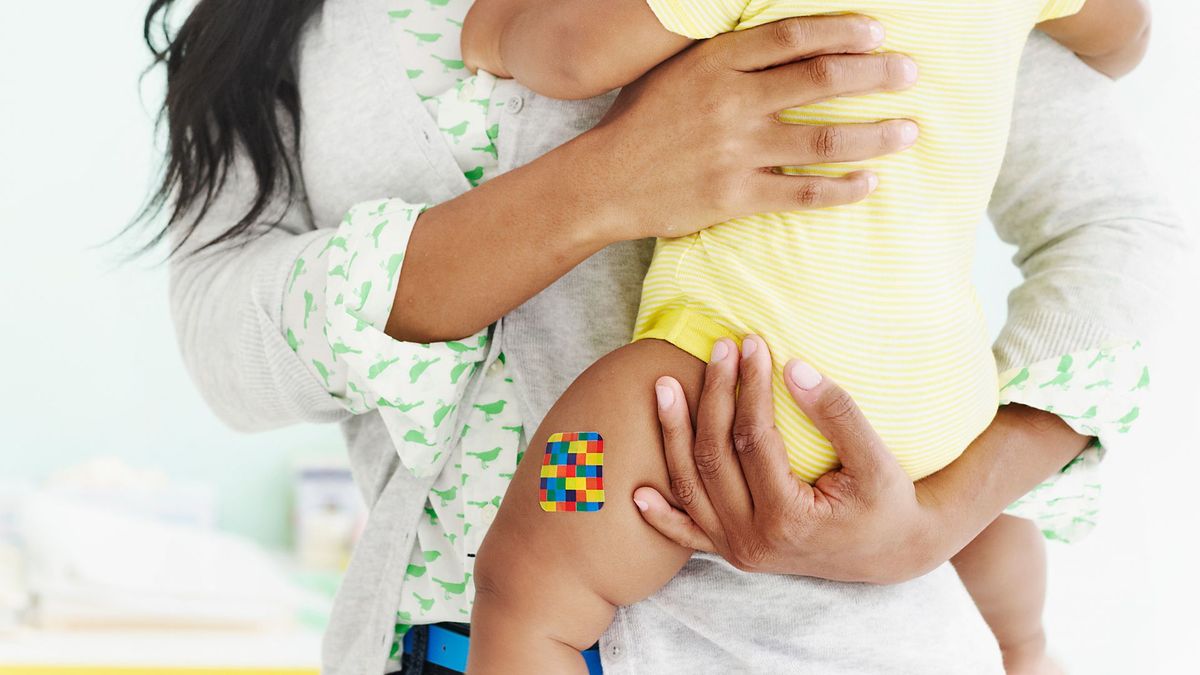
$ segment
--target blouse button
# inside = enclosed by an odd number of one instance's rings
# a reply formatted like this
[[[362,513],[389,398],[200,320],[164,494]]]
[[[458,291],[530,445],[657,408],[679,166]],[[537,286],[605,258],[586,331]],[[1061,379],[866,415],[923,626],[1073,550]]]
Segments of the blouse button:
[[[513,96],[508,99],[506,105],[507,111],[512,114],[517,114],[523,109],[524,101],[521,96]]]

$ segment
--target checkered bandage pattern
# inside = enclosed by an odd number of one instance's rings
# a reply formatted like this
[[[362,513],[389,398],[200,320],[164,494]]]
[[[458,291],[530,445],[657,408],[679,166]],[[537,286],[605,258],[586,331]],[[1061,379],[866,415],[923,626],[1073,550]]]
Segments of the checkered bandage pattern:
[[[596,432],[555,433],[549,437],[540,474],[540,504],[543,511],[550,512],[598,512],[604,504],[603,473],[603,438]]]

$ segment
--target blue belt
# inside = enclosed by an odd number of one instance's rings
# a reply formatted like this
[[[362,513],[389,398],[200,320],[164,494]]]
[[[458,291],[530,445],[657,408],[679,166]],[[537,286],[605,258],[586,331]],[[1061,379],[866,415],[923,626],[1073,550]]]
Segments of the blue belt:
[[[467,667],[467,658],[469,643],[469,637],[431,623],[428,627],[426,658],[428,663],[459,672],[465,672]],[[582,656],[588,667],[589,675],[602,675],[599,650],[594,647],[582,652]],[[413,650],[413,632],[411,629],[405,636],[403,641],[405,653]]]

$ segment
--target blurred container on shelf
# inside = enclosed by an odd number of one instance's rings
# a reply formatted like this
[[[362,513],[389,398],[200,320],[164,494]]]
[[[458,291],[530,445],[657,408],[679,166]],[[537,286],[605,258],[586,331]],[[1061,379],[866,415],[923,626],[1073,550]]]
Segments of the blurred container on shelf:
[[[298,459],[294,464],[293,523],[296,558],[301,567],[308,570],[339,571],[344,569],[365,523],[366,511],[362,496],[355,484],[349,468],[343,456],[331,456]]]
[[[299,588],[294,581],[294,565],[268,552],[253,541],[219,531],[214,526],[217,503],[212,491],[202,485],[172,481],[160,472],[132,468],[114,460],[98,460],[65,470],[51,478],[44,489],[31,491],[19,501],[12,530],[23,545],[25,574],[32,602],[27,616],[32,624],[45,628],[157,628],[263,629],[294,625],[298,616],[319,614],[328,607],[328,596]]]

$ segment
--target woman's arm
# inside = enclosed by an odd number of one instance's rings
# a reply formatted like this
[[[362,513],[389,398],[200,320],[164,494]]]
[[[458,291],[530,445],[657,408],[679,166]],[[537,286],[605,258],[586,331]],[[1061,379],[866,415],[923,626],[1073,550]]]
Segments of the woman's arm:
[[[329,230],[316,230],[302,196],[290,202],[278,196],[265,208],[263,220],[252,229],[255,235],[242,242],[219,245],[207,250],[197,250],[240,220],[255,197],[255,178],[245,155],[238,153],[214,201],[199,220],[194,233],[171,259],[169,289],[171,310],[182,358],[200,393],[218,417],[229,426],[240,431],[259,431],[301,422],[323,423],[343,420],[349,413],[327,393],[289,346],[283,328],[281,300],[302,251],[330,235]],[[190,213],[181,220],[189,223],[198,216]]]
[[[462,37],[463,62],[473,71],[481,68],[497,76],[514,78],[538,93],[559,99],[581,99],[595,96],[632,82],[660,62],[684,49],[692,40],[665,30],[645,0],[477,0],[465,19]]]
[[[794,400],[836,450],[842,466],[810,486],[791,475],[783,442],[773,423],[771,360],[761,338],[748,336],[759,348],[743,358],[730,341],[730,356],[707,366],[702,401],[711,397],[735,399],[733,418],[697,418],[693,424],[681,387],[672,377],[660,378],[656,390],[673,495],[687,513],[674,510],[654,488],[637,489],[633,498],[649,524],[684,547],[718,553],[743,571],[793,574],[845,581],[895,583],[919,576],[946,562],[990,523],[1006,505],[1078,454],[1088,442],[1052,414],[1016,405],[1003,407],[993,422],[952,465],[914,485],[848,394],[835,383],[795,360],[786,366],[785,380]]]
[[[1054,414],[1019,405],[1003,405],[995,419],[955,463],[914,485],[908,480],[849,397],[834,383],[802,370],[794,362],[788,368],[790,389],[803,410],[833,443],[844,466],[807,489],[786,474],[785,454],[765,407],[755,412],[743,393],[734,420],[695,420],[695,433],[676,383],[662,382],[669,394],[660,409],[675,494],[688,513],[673,511],[655,491],[643,487],[634,496],[649,523],[684,546],[716,551],[744,568],[845,580],[896,581],[912,578],[949,559],[1007,506],[1070,461],[1089,442]],[[1191,243],[1137,153],[1108,96],[1110,83],[1045,37],[1034,36],[1023,61],[1009,151],[993,197],[991,214],[1003,239],[1019,244],[1016,260],[1026,280],[1009,296],[1009,318],[994,348],[1001,370],[1132,336],[1150,336],[1162,326]],[[704,394],[733,398],[739,377],[731,358],[709,367]],[[713,501],[725,504],[783,504],[786,508],[741,512],[727,523],[713,520]],[[740,393],[749,391],[745,370],[755,364],[744,358]],[[729,497],[737,489],[752,491],[752,499]]]
[[[899,121],[846,128],[832,158],[822,130],[774,123],[772,112],[808,100],[907,86],[898,56],[815,56],[832,52],[868,51],[878,44],[867,20],[858,16],[782,22],[711,42],[671,60],[629,87],[600,125],[565,146],[420,215],[413,226],[400,278],[384,325],[390,338],[423,343],[473,336],[608,243],[649,236],[683,234],[742,213],[790,208],[812,208],[860,200],[872,187],[865,172],[838,179],[777,176],[762,167],[839,159],[865,159],[904,148]],[[239,430],[262,430],[294,423],[338,421],[351,414],[289,344],[281,304],[294,275],[320,273],[296,268],[306,251],[321,250],[334,234],[314,224],[302,190],[292,200],[277,195],[245,241],[197,251],[241,219],[255,195],[254,174],[245,155],[238,152],[210,208],[182,220],[198,219],[196,231],[170,262],[170,303],[183,359],[204,398],[223,421]],[[812,56],[836,60],[835,79],[824,88],[811,85]],[[713,101],[712,114],[680,117],[674,113],[682,101]],[[323,319],[328,309],[314,294],[314,310]],[[754,74],[740,70],[786,63]],[[789,96],[763,96],[761,90],[783,91]],[[744,124],[746,118],[758,114],[762,124]]]
[[[710,39],[663,63],[625,89],[600,125],[531,163],[500,176],[420,215],[412,235],[386,333],[397,339],[418,342],[441,341],[475,333],[550,284],[593,253],[614,242],[655,236],[678,237],[737,216],[764,211],[815,208],[862,200],[874,187],[874,177],[864,170],[836,178],[780,175],[771,167],[866,159],[907,147],[915,135],[915,124],[904,119],[834,128],[784,124],[775,117],[780,109],[837,96],[910,86],[916,74],[906,56],[843,53],[868,51],[881,40],[871,20],[853,16],[792,19]],[[814,67],[833,76],[828,84],[812,75]],[[486,292],[479,292],[479,279],[487,280]]]
[[[1001,239],[1018,247],[1013,258],[1024,279],[1008,296],[1008,317],[993,348],[1001,371],[1110,342],[1145,338],[1168,318],[1176,281],[1191,243],[1184,224],[1169,204],[1112,99],[1112,83],[1079,63],[1067,50],[1035,32],[1031,37],[1020,71],[1009,145],[989,206],[989,214]]]

